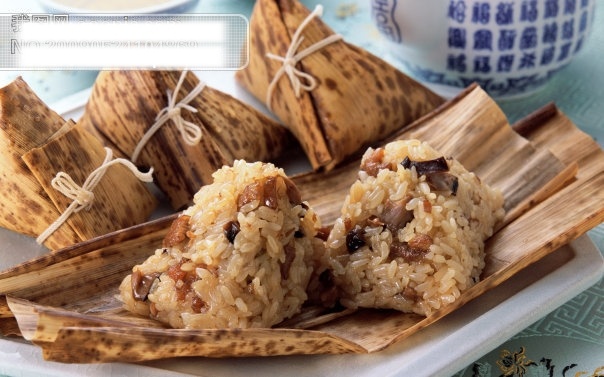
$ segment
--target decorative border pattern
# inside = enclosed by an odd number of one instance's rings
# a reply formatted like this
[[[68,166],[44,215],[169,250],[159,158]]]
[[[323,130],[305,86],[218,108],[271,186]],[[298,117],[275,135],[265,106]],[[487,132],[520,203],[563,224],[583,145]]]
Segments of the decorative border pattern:
[[[604,278],[600,282],[580,294],[562,306],[516,335],[511,339],[517,339],[536,336],[560,336],[590,342],[604,347]]]

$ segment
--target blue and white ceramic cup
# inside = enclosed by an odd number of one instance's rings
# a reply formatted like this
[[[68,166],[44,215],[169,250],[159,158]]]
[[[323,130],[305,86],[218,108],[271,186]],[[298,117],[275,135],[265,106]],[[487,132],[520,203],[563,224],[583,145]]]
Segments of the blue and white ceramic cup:
[[[443,95],[451,96],[473,82],[477,82],[492,96],[498,98],[526,95],[542,87],[552,75],[570,62],[583,46],[592,26],[596,0],[371,0],[372,20],[382,35],[389,41],[389,50],[407,72]]]

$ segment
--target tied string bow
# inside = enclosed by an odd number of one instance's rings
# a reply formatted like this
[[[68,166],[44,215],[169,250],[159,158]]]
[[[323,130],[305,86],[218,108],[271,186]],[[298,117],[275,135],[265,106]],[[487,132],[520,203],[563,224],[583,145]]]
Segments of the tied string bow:
[[[323,9],[322,5],[317,5],[313,12],[301,23],[294,34],[290,45],[286,53],[283,57],[270,53],[266,54],[267,58],[279,61],[283,64],[276,73],[269,85],[267,92],[266,104],[268,108],[272,113],[271,99],[277,83],[280,78],[285,74],[287,75],[298,99],[302,90],[311,91],[316,87],[317,83],[315,78],[311,75],[297,68],[296,64],[304,58],[309,55],[332,43],[342,39],[341,34],[333,34],[315,43],[303,50],[297,53],[297,52],[305,38],[301,34],[306,26],[311,22],[313,18],[322,15]]]
[[[108,168],[114,165],[121,164],[127,168],[140,180],[144,182],[153,182],[152,175],[153,171],[152,167],[147,173],[140,172],[134,164],[128,160],[120,158],[113,159],[113,151],[109,148],[105,148],[106,152],[106,156],[102,164],[89,175],[82,186],[77,185],[70,175],[62,171],[58,172],[51,182],[51,186],[73,201],[67,208],[44,232],[37,237],[36,242],[40,245],[61,226],[73,213],[77,213],[83,209],[89,210],[95,198],[93,191],[105,174]]]
[[[172,120],[177,128],[186,144],[192,146],[196,145],[201,141],[202,135],[202,131],[200,127],[192,122],[186,121],[182,116],[182,109],[195,113],[199,111],[189,104],[195,97],[199,95],[206,85],[202,80],[198,85],[179,102],[176,104],[176,98],[186,77],[187,71],[183,71],[175,88],[173,94],[169,89],[167,92],[168,104],[157,115],[155,119],[155,123],[150,127],[140,140],[130,158],[134,163],[138,158],[143,148],[151,138],[168,120]]]

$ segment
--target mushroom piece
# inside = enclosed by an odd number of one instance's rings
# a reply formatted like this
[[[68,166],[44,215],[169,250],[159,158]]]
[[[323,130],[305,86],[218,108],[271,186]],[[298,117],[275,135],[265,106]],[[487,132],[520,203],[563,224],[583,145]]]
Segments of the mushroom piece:
[[[160,276],[160,272],[156,272],[149,274],[144,275],[139,269],[133,271],[131,279],[131,285],[134,299],[138,301],[145,301],[150,291],[154,281]]]
[[[399,229],[405,226],[409,222],[413,219],[413,211],[406,209],[406,205],[412,197],[409,196],[401,200],[395,201],[387,200],[384,206],[380,219],[389,230],[394,233]]]
[[[236,236],[240,231],[240,225],[238,221],[230,221],[223,226],[223,231],[225,236],[230,243],[233,244]]]
[[[418,175],[423,175],[434,172],[448,172],[449,168],[445,158],[442,156],[432,160],[422,161],[415,161],[411,160],[407,156],[400,164],[406,169],[410,169],[415,166]]]
[[[430,187],[434,190],[439,191],[449,191],[452,195],[456,195],[459,183],[457,177],[449,173],[445,172],[434,172],[432,173],[426,174],[426,181]]]
[[[433,190],[440,191],[449,191],[452,195],[456,195],[458,184],[458,178],[448,172],[449,168],[446,159],[442,156],[432,160],[422,161],[413,161],[406,157],[401,164],[406,170],[415,167],[417,174],[426,176],[426,181]]]
[[[348,251],[352,253],[356,251],[362,247],[366,245],[365,232],[364,228],[356,227],[349,231],[346,236],[346,243]]]

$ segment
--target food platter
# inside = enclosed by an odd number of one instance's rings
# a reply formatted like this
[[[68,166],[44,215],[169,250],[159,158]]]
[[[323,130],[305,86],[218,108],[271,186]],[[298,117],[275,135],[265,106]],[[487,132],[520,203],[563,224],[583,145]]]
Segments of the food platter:
[[[154,367],[197,374],[201,369],[211,375],[234,375],[253,367],[267,373],[280,371],[286,364],[293,374],[299,375],[360,372],[374,373],[381,368],[385,372],[404,375],[406,371],[426,370],[426,375],[451,374],[478,356],[489,347],[494,347],[500,342],[564,302],[597,280],[602,274],[602,257],[587,237],[583,237],[557,251],[550,250],[539,255],[538,263],[522,269],[533,262],[522,262],[518,267],[519,272],[500,285],[485,293],[481,292],[477,298],[419,331],[379,352],[363,355],[282,356],[275,358],[245,358],[237,360],[237,368],[232,368],[232,359],[214,360],[201,358],[171,359],[148,362]],[[25,260],[39,256],[44,250],[36,246],[30,239],[2,230],[3,248],[13,249],[18,248],[28,252],[6,261],[3,270]],[[206,76],[200,74],[204,80],[261,108],[252,98],[245,98],[246,94],[233,83],[232,72],[221,72]],[[12,359],[29,356],[28,365],[48,365],[41,358],[40,352],[30,345],[3,338],[0,350],[11,349],[16,345],[19,350],[19,357],[10,351]],[[84,91],[55,106],[66,117],[77,118],[90,91]],[[290,175],[309,169],[305,161],[294,159],[284,162]],[[128,364],[111,364],[93,366],[99,370],[106,368],[133,368]],[[57,373],[65,373],[65,368],[79,368],[58,363]],[[3,368],[14,367],[12,362]],[[165,214],[160,211],[155,217]]]
[[[178,376],[183,375],[232,376],[247,375],[251,369],[261,375],[280,373],[286,369],[291,376],[323,375],[328,376],[352,375],[369,376],[379,371],[384,375],[403,375],[450,376],[511,336],[556,308],[596,282],[603,272],[601,254],[586,235],[555,252],[536,265],[530,266],[498,287],[486,293],[430,326],[382,352],[366,355],[327,355],[224,359],[192,358],[167,359],[139,364],[114,363],[100,364],[67,364],[45,361],[39,348],[20,339],[0,337],[0,374],[62,376],[123,374],[128,375],[137,373],[152,376]],[[2,247],[25,245],[29,246],[21,259],[37,256],[31,241],[1,229],[0,234]]]

